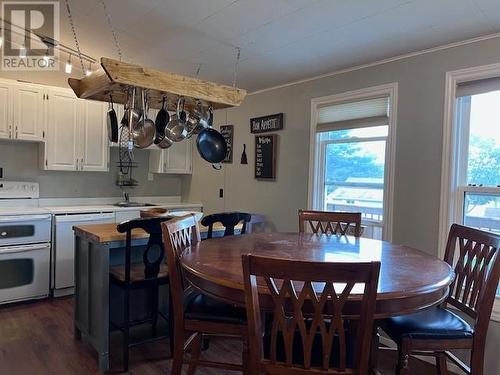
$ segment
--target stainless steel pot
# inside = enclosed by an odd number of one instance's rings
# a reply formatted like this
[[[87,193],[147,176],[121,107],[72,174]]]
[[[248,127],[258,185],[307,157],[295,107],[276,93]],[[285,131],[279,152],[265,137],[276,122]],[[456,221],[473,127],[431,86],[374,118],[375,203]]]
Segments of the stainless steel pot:
[[[153,121],[147,117],[147,100],[145,95],[144,90],[140,89],[141,91],[142,115],[141,119],[134,125],[132,123],[132,136],[134,143],[134,147],[139,148],[147,148],[153,143],[155,135],[155,125]],[[130,111],[134,112],[133,110]],[[133,114],[130,115],[133,116]]]
[[[204,107],[200,100],[198,101],[194,110],[190,112],[186,125],[189,132],[187,137],[189,138],[194,134],[198,134],[204,129],[212,126],[213,116],[212,107]]]
[[[175,115],[171,116],[171,118],[165,129],[165,137],[166,137],[173,142],[179,142],[185,139],[188,135],[188,129],[186,125],[187,115],[184,109],[184,98],[179,98],[177,104],[177,110]],[[182,104],[182,110],[181,107],[181,102]]]

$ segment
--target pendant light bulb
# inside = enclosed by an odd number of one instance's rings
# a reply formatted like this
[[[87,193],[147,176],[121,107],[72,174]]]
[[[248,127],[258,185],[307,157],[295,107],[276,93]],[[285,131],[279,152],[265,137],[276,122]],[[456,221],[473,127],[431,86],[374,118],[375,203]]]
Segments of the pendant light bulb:
[[[68,60],[65,65],[65,73],[70,74],[71,74],[72,70],[72,66],[71,57],[72,56],[70,53]]]
[[[26,48],[24,42],[23,45],[20,47],[19,52],[19,57],[22,58],[26,58],[27,54]]]

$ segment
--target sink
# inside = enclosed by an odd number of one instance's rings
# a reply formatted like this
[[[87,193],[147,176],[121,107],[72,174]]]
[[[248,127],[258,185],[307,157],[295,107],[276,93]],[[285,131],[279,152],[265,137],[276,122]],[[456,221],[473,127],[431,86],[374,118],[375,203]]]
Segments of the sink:
[[[122,201],[114,204],[112,205],[119,207],[148,207],[157,206],[154,204],[148,203],[134,202]]]

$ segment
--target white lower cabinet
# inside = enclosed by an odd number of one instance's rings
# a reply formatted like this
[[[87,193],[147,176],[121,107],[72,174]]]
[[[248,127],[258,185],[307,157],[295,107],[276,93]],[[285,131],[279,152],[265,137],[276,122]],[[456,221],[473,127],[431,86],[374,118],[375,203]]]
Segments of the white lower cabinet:
[[[150,173],[182,174],[192,174],[192,141],[190,138],[189,140],[185,140],[175,143],[167,149],[162,150],[158,149],[150,151],[149,170]]]
[[[124,210],[122,211],[116,211],[115,214],[115,222],[118,224],[125,221],[138,218],[140,217],[140,210]]]
[[[50,170],[85,171],[107,171],[109,167],[109,147],[107,139],[106,116],[106,105],[100,102],[78,99],[70,90],[60,89],[52,89],[48,92],[47,109],[48,132],[45,147],[43,169]]]

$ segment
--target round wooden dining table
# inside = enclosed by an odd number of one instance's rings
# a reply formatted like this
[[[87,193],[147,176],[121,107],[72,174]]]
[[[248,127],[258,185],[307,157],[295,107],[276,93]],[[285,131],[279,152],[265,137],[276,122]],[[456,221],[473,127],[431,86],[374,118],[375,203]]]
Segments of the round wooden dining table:
[[[359,262],[380,261],[381,265],[376,305],[375,318],[383,318],[417,311],[439,303],[445,299],[448,293],[448,288],[454,277],[453,269],[445,262],[416,249],[383,241],[348,236],[299,233],[256,233],[206,240],[192,246],[184,252],[180,260],[186,278],[196,288],[205,294],[228,303],[244,306],[245,301],[241,255],[249,254],[307,261],[336,262]],[[362,296],[353,289],[345,308],[354,315],[360,310],[359,302]]]

